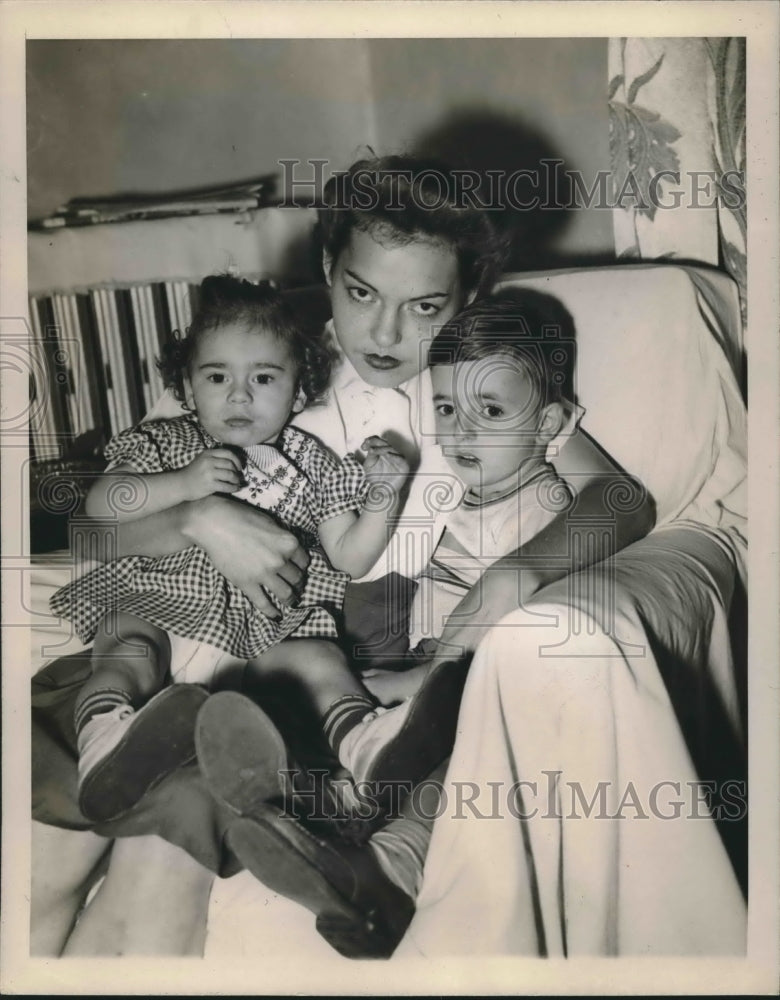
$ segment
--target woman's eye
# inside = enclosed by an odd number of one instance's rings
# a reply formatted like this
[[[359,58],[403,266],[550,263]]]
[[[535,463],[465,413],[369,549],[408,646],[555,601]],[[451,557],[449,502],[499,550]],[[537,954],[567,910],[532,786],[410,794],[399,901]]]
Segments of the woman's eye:
[[[413,309],[418,315],[427,316],[432,316],[438,313],[441,307],[435,303],[429,302],[418,302],[413,305]]]
[[[489,404],[484,407],[484,413],[490,418],[498,418],[502,416],[504,412],[502,408],[496,405]]]
[[[454,407],[450,404],[443,403],[437,405],[436,409],[439,415],[443,417],[448,417],[453,415],[454,411]]]
[[[372,295],[368,290],[360,286],[348,286],[348,293],[353,300],[360,303],[366,303],[372,301]]]

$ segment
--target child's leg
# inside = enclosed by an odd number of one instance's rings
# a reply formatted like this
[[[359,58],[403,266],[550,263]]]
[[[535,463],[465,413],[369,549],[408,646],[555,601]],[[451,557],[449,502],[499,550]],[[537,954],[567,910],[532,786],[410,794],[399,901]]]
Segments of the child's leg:
[[[163,687],[170,666],[170,641],[164,631],[141,619],[123,612],[119,612],[105,617],[98,628],[94,643],[92,657],[93,672],[82,688],[75,709],[77,733],[92,716],[110,711],[123,705],[139,706],[147,701]]]
[[[101,864],[112,842],[89,831],[74,831],[33,821],[32,826],[30,945],[30,954],[34,957],[57,957],[62,953],[90,889],[99,875]]]
[[[339,756],[342,742],[350,731],[369,716],[374,717],[377,701],[352,671],[343,652],[334,643],[315,639],[291,639],[274,646],[248,664],[248,672],[265,681],[282,680],[295,682],[321,722],[325,736],[335,753]]]
[[[453,745],[460,700],[468,666],[467,660],[447,661],[442,658],[430,666],[419,690],[402,704],[390,709],[379,707],[371,694],[355,676],[340,649],[333,644],[320,640],[290,640],[270,649],[249,666],[258,676],[294,678],[308,695],[322,720],[324,734],[342,764],[361,785],[360,793],[367,796],[376,795],[381,805],[397,790],[395,800],[428,774],[448,756]]]
[[[106,877],[70,935],[64,953],[68,956],[171,955],[201,957],[203,953],[210,891],[214,876],[182,850],[156,836],[122,838],[115,841]]]
[[[199,767],[212,793],[241,814],[250,813],[255,803],[292,799],[309,820],[329,820],[338,810],[338,789],[297,768],[275,723],[252,699],[227,691],[214,694],[207,701],[197,720],[196,744]],[[344,734],[375,711],[376,702],[351,671],[343,653],[335,644],[319,639],[293,639],[278,644],[248,663],[244,686],[260,704],[277,689],[285,692],[305,720],[318,721],[336,756]],[[333,763],[330,754],[317,771],[320,776]],[[285,725],[295,726],[295,719],[280,721],[285,734]],[[299,747],[305,754],[308,747]]]
[[[265,681],[280,679],[297,681],[303,693],[320,716],[338,699],[346,695],[353,695],[373,703],[373,698],[351,669],[344,654],[334,643],[319,639],[289,639],[274,646],[248,663],[247,671]]]
[[[194,737],[195,717],[207,694],[203,689],[193,685],[164,686],[169,670],[170,642],[165,632],[142,620],[122,612],[101,623],[93,651],[93,672],[81,691],[75,704],[75,722],[78,744],[79,807],[84,815],[96,822],[107,822],[132,808],[150,788],[162,778],[195,757]]]

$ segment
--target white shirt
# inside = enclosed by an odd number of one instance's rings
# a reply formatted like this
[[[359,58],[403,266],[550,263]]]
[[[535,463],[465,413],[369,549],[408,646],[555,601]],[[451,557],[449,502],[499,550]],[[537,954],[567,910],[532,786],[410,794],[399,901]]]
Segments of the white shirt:
[[[494,498],[482,499],[472,491],[467,492],[457,510],[453,512],[429,563],[421,576],[411,609],[409,630],[411,649],[424,638],[439,638],[451,613],[493,563],[524,545],[554,519],[570,495],[563,481],[558,478],[549,464],[539,462],[523,474],[523,479]]]
[[[371,435],[381,436],[403,454],[415,471],[402,514],[383,554],[362,580],[375,580],[393,571],[415,579],[426,565],[444,529],[447,518],[457,507],[463,494],[463,485],[447,464],[435,440],[434,415],[430,372],[426,369],[397,388],[376,387],[365,382],[345,356],[334,368],[331,386],[325,402],[311,406],[293,418],[293,424],[317,437],[338,455],[359,452],[363,441]],[[332,323],[327,326],[332,334]]]

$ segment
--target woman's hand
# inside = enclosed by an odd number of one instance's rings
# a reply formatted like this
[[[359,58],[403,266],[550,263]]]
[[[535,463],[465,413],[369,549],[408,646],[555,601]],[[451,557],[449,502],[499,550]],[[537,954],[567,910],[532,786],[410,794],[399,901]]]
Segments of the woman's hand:
[[[505,566],[501,560],[488,569],[451,613],[440,638],[432,661],[449,660],[465,653],[473,653],[488,630],[512,612],[523,606],[536,592],[543,582],[538,572],[530,567]]]
[[[270,592],[282,603],[293,604],[304,583],[309,557],[294,535],[280,527],[269,515],[250,506],[215,496],[211,496],[190,504],[182,531],[190,541],[204,549],[218,570],[247,596],[261,612],[270,618],[278,619],[279,614],[264,591]]]
[[[371,436],[362,442],[361,449],[367,454],[363,463],[363,469],[369,483],[381,483],[387,485],[398,495],[401,491],[409,475],[410,469],[409,465],[405,458],[388,444],[381,436]]]
[[[224,448],[205,449],[188,465],[178,472],[184,485],[185,499],[190,500],[197,500],[218,492],[232,493],[240,489],[243,481],[241,462],[231,450]]]

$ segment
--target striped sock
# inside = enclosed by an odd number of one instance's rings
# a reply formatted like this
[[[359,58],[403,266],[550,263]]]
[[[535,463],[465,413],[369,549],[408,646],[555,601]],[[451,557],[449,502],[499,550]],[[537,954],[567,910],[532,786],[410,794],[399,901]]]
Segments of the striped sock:
[[[110,712],[114,709],[123,705],[130,705],[132,700],[130,694],[121,689],[107,688],[96,691],[87,696],[75,707],[74,720],[77,736],[81,733],[85,725],[96,715]]]
[[[406,817],[389,822],[385,828],[372,835],[369,843],[385,875],[415,901],[421,888],[423,870],[431,835],[431,823],[421,822]]]
[[[367,695],[354,695],[350,694],[342,697],[333,702],[324,714],[322,723],[324,734],[335,754],[339,754],[341,744],[346,735],[370,713],[376,709],[376,702]]]

